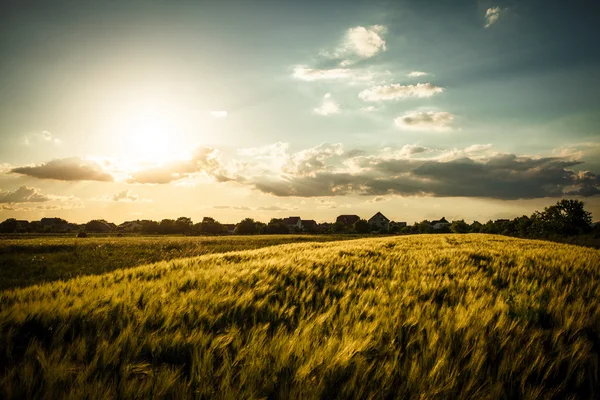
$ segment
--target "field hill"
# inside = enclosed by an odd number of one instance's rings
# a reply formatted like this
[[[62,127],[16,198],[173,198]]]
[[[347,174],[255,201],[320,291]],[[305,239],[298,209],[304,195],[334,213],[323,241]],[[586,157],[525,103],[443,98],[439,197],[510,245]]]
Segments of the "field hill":
[[[339,242],[288,244],[252,250],[185,258],[0,292],[0,398],[149,398],[156,397],[249,399],[254,398],[400,398],[529,398],[599,398],[600,390],[600,251],[582,247],[488,235],[421,235],[401,237],[373,238]]]

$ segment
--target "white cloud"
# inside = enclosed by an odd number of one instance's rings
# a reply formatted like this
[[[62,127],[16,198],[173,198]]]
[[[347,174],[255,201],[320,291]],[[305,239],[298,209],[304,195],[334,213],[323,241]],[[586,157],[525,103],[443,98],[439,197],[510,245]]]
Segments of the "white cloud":
[[[366,28],[361,26],[348,29],[346,33],[344,45],[344,50],[353,53],[362,58],[370,58],[378,54],[378,53],[386,51],[386,42],[382,37],[387,31],[387,27],[383,25],[375,25]]]
[[[363,69],[334,68],[328,69],[312,68],[302,65],[294,67],[293,77],[301,80],[308,81],[331,80],[372,81],[376,73],[376,72]]]
[[[499,7],[493,7],[487,9],[485,14],[486,24],[484,27],[487,28],[494,24],[499,18],[502,11]]]
[[[409,130],[433,130],[442,131],[451,129],[450,125],[454,118],[453,114],[446,112],[436,112],[432,111],[424,112],[418,112],[409,112],[402,116],[395,119],[395,123],[400,129]]]
[[[353,74],[352,70],[343,68],[325,69],[315,69],[304,66],[296,66],[294,70],[293,76],[296,78],[307,81],[341,79],[351,78]]]
[[[463,150],[467,153],[471,153],[480,152],[491,149],[493,145],[489,144],[475,144],[467,147]]]
[[[426,76],[428,75],[428,73],[421,71],[413,71],[409,73],[408,72],[407,76],[412,78]]]
[[[428,153],[434,151],[434,150],[426,147],[415,144],[407,144],[402,147],[402,148],[399,153],[401,155],[406,156],[410,156],[415,154]]]
[[[210,111],[210,115],[215,118],[224,118],[228,116],[228,112],[226,111],[222,111],[222,110],[220,111]]]
[[[360,110],[364,112],[373,112],[377,110],[378,109],[374,106],[365,106],[367,107],[362,107]]]
[[[43,131],[40,133],[35,133],[31,135],[25,137],[23,143],[28,146],[38,143],[51,143],[55,145],[59,145],[63,142],[54,136],[51,132],[47,131]]]
[[[317,114],[324,116],[341,113],[341,110],[339,104],[332,100],[329,92],[324,97],[323,103],[318,107],[312,110]]]
[[[384,25],[375,25],[367,27],[359,26],[350,28],[346,31],[342,43],[332,51],[322,50],[319,54],[331,59],[343,59],[338,65],[345,67],[353,64],[362,59],[367,59],[387,50],[384,36],[387,32],[387,27]]]
[[[365,101],[369,101],[373,102],[378,101],[412,97],[422,98],[426,98],[445,91],[442,87],[437,86],[430,83],[419,83],[415,85],[405,85],[395,84],[378,86],[364,90],[359,93],[359,98]]]

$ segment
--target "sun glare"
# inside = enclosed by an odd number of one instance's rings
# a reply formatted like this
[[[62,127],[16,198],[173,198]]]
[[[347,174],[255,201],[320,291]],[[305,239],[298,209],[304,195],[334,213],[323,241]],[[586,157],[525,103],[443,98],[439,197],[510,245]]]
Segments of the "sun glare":
[[[180,124],[175,113],[166,106],[153,104],[143,104],[145,105],[132,107],[119,118],[119,141],[122,145],[121,153],[132,161],[161,163],[181,157],[178,145],[181,141],[180,134]]]

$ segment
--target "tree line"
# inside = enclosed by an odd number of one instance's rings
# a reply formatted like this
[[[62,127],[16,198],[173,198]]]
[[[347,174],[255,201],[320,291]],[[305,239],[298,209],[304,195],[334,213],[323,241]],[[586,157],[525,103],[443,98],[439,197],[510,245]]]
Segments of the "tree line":
[[[490,220],[483,224],[477,221],[469,224],[462,220],[455,220],[450,224],[435,230],[430,221],[424,220],[409,226],[392,222],[387,231],[375,228],[362,218],[349,226],[339,223],[329,223],[313,224],[302,229],[290,228],[283,219],[273,218],[267,224],[248,217],[236,224],[223,224],[210,217],[204,217],[201,222],[194,223],[191,218],[164,219],[160,221],[146,220],[128,221],[118,226],[105,220],[92,220],[85,224],[75,224],[59,218],[46,218],[30,222],[11,218],[0,223],[0,233],[122,233],[155,234],[211,235],[236,234],[244,235],[261,234],[312,233],[337,233],[364,234],[372,232],[394,234],[463,233],[485,233],[534,238],[550,238],[554,236],[571,236],[594,233],[595,236],[600,236],[600,226],[592,224],[591,214],[585,210],[583,201],[562,199],[553,206],[546,207],[543,211],[536,211],[530,216],[525,215],[512,219]]]

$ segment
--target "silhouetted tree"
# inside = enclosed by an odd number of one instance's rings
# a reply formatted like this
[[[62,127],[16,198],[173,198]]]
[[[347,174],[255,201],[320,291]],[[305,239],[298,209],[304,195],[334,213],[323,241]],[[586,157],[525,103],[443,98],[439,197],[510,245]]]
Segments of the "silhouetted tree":
[[[363,234],[368,233],[371,231],[371,227],[367,221],[363,219],[360,219],[353,224],[353,228],[356,233]]]
[[[14,218],[11,218],[7,219],[1,223],[0,224],[0,233],[12,233],[16,231],[17,227],[17,220]]]
[[[461,233],[461,234],[469,232],[469,225],[463,220],[456,220],[451,223],[450,227],[450,231],[454,233]]]
[[[271,234],[284,234],[289,232],[288,226],[284,223],[283,219],[272,218],[270,221],[267,225],[266,229],[266,233]]]
[[[347,229],[345,225],[341,223],[336,221],[335,223],[331,225],[331,232],[334,233],[342,233],[346,232]]]
[[[415,229],[416,233],[422,234],[427,233],[431,233],[435,232],[429,221],[425,220],[424,220],[419,223],[415,223]]]
[[[175,229],[177,233],[180,233],[187,234],[191,233],[193,225],[191,218],[185,217],[179,217],[175,222]]]
[[[236,225],[234,232],[236,234],[245,235],[254,234],[258,233],[256,222],[251,218],[246,218]]]
[[[139,222],[141,223],[140,232],[144,234],[155,234],[159,233],[159,223],[155,221],[149,220],[143,220]]]
[[[175,220],[169,219],[164,219],[160,221],[158,228],[158,232],[162,234],[173,234],[177,232],[177,228],[175,224]]]
[[[206,234],[220,234],[224,233],[225,229],[222,224],[210,217],[204,217],[201,223],[200,224],[200,232]]]
[[[477,233],[481,232],[482,226],[481,222],[475,221],[470,225],[469,231],[472,233]]]

